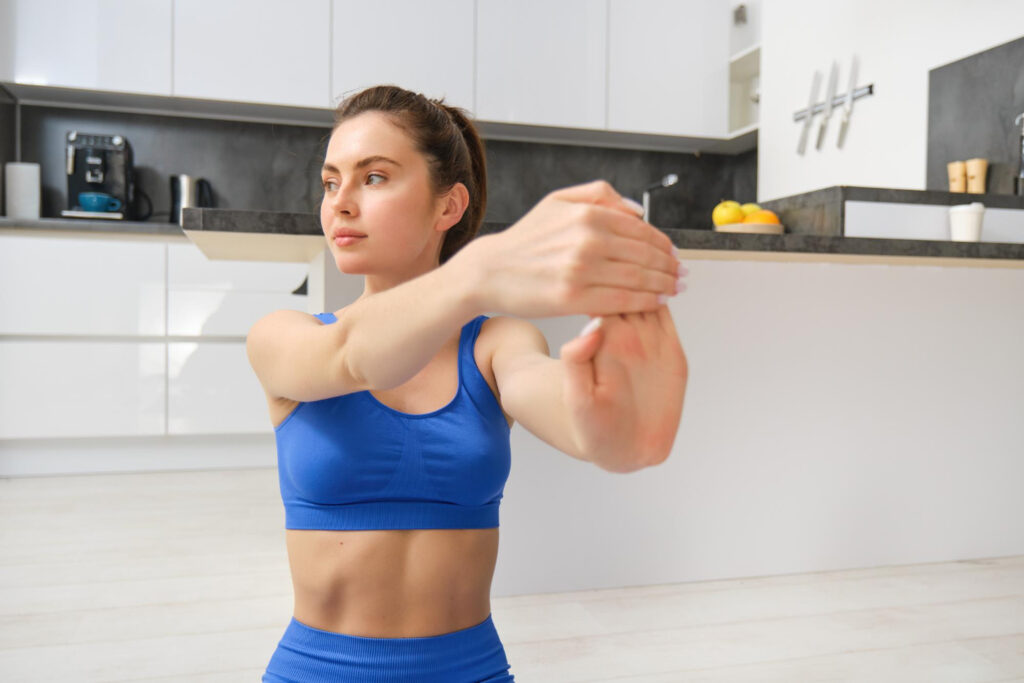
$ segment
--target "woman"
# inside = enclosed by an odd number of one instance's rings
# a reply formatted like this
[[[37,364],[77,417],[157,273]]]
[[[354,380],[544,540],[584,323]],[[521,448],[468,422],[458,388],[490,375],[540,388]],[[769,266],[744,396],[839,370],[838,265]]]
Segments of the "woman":
[[[363,295],[341,310],[312,315],[292,310],[274,311],[253,325],[246,340],[250,362],[265,391],[277,438],[279,476],[286,513],[286,540],[295,595],[294,615],[268,665],[263,681],[514,681],[492,618],[489,597],[498,548],[498,508],[510,467],[509,430],[515,420],[559,450],[613,472],[627,472],[662,462],[670,451],[680,419],[687,375],[686,361],[663,297],[677,294],[677,279],[684,270],[668,237],[639,218],[635,202],[625,201],[603,180],[552,192],[508,230],[475,238],[486,209],[486,169],[482,142],[463,110],[393,86],[377,86],[352,95],[339,105],[322,169],[321,226],[340,272],[366,275]],[[524,318],[589,313],[602,328],[561,346],[561,359],[551,359],[543,334]],[[509,313],[488,318],[483,311]]]

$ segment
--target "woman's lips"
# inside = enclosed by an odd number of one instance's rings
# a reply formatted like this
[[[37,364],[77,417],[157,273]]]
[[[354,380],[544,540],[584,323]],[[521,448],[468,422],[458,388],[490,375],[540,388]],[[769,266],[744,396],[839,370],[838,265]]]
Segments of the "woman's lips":
[[[365,237],[359,236],[340,236],[334,239],[335,244],[339,246],[346,246],[354,243],[364,238]]]

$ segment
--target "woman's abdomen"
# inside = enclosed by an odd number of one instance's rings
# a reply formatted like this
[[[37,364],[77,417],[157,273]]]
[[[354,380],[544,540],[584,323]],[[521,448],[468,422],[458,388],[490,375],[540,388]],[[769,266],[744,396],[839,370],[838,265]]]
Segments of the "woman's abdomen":
[[[367,637],[422,637],[451,632],[479,624],[490,614],[490,590],[497,557],[498,528],[479,529],[438,529],[345,531],[289,529],[285,532],[295,598],[294,618],[312,628]]]

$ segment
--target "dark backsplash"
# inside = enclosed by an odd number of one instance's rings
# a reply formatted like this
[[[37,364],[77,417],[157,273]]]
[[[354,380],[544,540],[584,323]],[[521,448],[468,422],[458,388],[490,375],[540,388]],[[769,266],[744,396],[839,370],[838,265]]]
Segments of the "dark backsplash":
[[[88,133],[124,135],[133,147],[138,186],[153,200],[153,221],[167,221],[170,201],[169,175],[184,173],[209,179],[217,208],[318,213],[321,193],[318,175],[330,129],[324,128],[24,105],[21,109],[22,160],[38,162],[42,168],[42,217],[58,217],[65,207],[66,177],[63,170],[64,136],[72,128]],[[640,202],[643,188],[672,172],[679,175],[678,184],[651,193],[650,223],[665,228],[711,229],[710,212],[721,199],[756,201],[757,150],[738,155],[694,154],[494,140],[485,140],[489,189],[486,222],[515,222],[551,190],[600,178],[608,180],[619,192]]]
[[[929,71],[928,135],[926,189],[949,191],[946,163],[951,161],[984,158],[989,162],[986,181],[986,193],[1011,195],[1014,191],[1013,182],[1021,163],[1020,128],[1013,123],[1015,117],[1024,111],[1024,37]]]
[[[16,128],[16,109],[13,98],[9,97],[5,90],[0,87],[0,215],[6,215],[6,197],[2,197],[5,185],[4,166],[6,162],[16,160],[15,132]]]

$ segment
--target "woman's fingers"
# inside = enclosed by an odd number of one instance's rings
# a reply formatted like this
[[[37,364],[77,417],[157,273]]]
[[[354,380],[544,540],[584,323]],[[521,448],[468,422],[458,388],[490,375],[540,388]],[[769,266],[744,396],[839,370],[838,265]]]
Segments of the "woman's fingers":
[[[646,311],[652,311],[662,304],[658,300],[659,294],[655,293],[610,286],[595,285],[583,288],[575,299],[578,303],[579,308],[578,312],[593,316],[605,316]]]
[[[674,256],[674,245],[666,234],[642,220],[640,213],[627,204],[622,197],[607,180],[600,179],[590,182],[564,188],[549,193],[548,197],[564,201],[588,204],[608,209],[618,215],[625,216],[627,220],[619,221],[608,225],[619,234],[647,241],[669,252]]]
[[[676,273],[669,274],[660,269],[648,268],[629,260],[617,258],[621,254],[614,254],[615,258],[604,259],[580,271],[580,277],[585,279],[578,284],[584,287],[602,286],[607,287],[614,287],[659,295],[674,296],[677,279]]]
[[[679,275],[679,263],[675,248],[668,236],[642,219],[635,210],[627,205],[620,194],[607,181],[598,180],[554,191],[549,196],[558,200],[585,204],[583,221],[608,235],[599,241],[598,264],[588,264],[586,271],[590,279],[584,284],[593,285],[616,286],[674,296]]]

